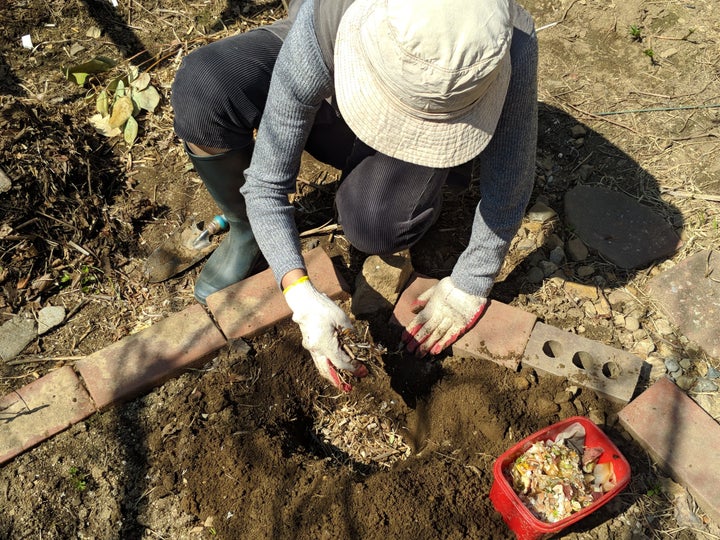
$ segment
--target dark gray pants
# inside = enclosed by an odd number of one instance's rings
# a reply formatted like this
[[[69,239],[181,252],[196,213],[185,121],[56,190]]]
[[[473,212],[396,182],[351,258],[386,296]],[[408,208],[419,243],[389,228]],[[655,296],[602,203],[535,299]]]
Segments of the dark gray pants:
[[[319,111],[305,148],[315,158],[343,171],[336,199],[338,218],[349,241],[363,253],[388,254],[410,247],[421,238],[438,216],[442,200],[442,189],[450,170],[425,167],[395,159],[374,150],[358,140],[331,105],[325,102]],[[176,134],[185,141],[197,145],[216,148],[244,148],[252,142],[253,130],[258,127],[265,105],[273,67],[282,43],[279,38],[267,30],[258,29],[218,41],[198,49],[187,56],[178,71],[172,89],[172,101]]]

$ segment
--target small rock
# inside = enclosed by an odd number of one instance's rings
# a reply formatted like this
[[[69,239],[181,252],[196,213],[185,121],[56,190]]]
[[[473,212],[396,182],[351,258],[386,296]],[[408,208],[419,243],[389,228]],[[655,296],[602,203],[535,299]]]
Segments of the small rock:
[[[375,314],[394,305],[400,293],[413,271],[409,250],[405,250],[387,256],[371,255],[365,260],[361,273],[356,277],[355,290],[352,300],[352,311],[354,315],[359,316]]]
[[[647,331],[641,328],[632,332],[633,339],[636,341],[641,341],[647,339],[649,339],[649,335]]]
[[[582,278],[586,278],[594,274],[595,270],[592,266],[586,265],[585,265],[578,267],[576,270],[577,275]]]
[[[676,348],[670,344],[664,341],[660,341],[657,346],[657,351],[661,356],[666,357],[675,356],[678,352]]]
[[[679,362],[681,368],[685,369],[686,370],[692,367],[692,361],[688,358],[682,358]]]
[[[550,261],[540,261],[538,267],[542,270],[544,277],[548,277],[552,275],[559,268],[556,264]]]
[[[710,393],[718,391],[718,385],[714,382],[706,378],[699,378],[692,387],[692,391],[698,393]]]
[[[536,202],[530,209],[527,215],[528,219],[532,221],[543,222],[549,221],[557,216],[557,214],[553,209],[541,202]]]
[[[595,306],[596,308],[597,316],[601,318],[609,319],[612,315],[612,310],[610,305],[608,301],[602,296],[601,296]]]
[[[0,326],[0,361],[8,361],[16,357],[31,342],[37,337],[37,331],[34,320],[30,314],[19,314]]]
[[[551,250],[549,256],[549,260],[553,263],[559,266],[564,262],[565,258],[565,252],[562,246],[558,246]]]
[[[583,125],[577,124],[571,128],[571,133],[573,138],[576,139],[587,136],[587,131],[585,127]]]
[[[532,267],[526,275],[526,279],[531,283],[538,284],[544,280],[545,276],[544,272],[540,268],[536,267]]]
[[[668,321],[664,319],[659,319],[655,321],[655,327],[658,333],[662,335],[669,335],[673,333],[673,329]]]
[[[659,379],[665,375],[668,371],[665,363],[662,358],[654,354],[649,354],[645,361],[650,365],[650,369],[649,378],[651,381],[655,381]]]
[[[719,370],[713,366],[710,366],[709,368],[706,376],[710,379],[716,379],[720,378],[720,370]]]
[[[102,30],[99,27],[95,26],[90,26],[86,32],[86,36],[90,38],[96,39],[100,38],[102,34]]]
[[[630,331],[633,332],[639,329],[640,325],[639,321],[636,317],[632,316],[629,316],[625,317],[625,328]]]
[[[693,387],[695,382],[695,378],[687,375],[681,375],[676,379],[676,383],[679,388],[686,391]]]
[[[2,169],[0,169],[0,194],[9,191],[12,187],[12,182],[10,179]]]
[[[586,301],[583,305],[584,310],[585,314],[587,317],[592,318],[596,317],[597,313],[594,304],[590,301]]]
[[[556,393],[553,400],[556,404],[560,405],[564,403],[569,402],[572,397],[572,393],[571,395],[567,390],[563,390]]]
[[[665,360],[664,363],[665,367],[669,373],[673,375],[678,374],[681,370],[681,366],[675,358],[671,357]]]
[[[690,397],[704,410],[711,416],[716,419],[720,419],[720,399],[718,399],[718,395],[713,393],[699,393],[697,394],[691,394]]]
[[[676,497],[673,502],[674,504],[674,518],[680,528],[696,529],[703,526],[703,522],[693,509],[695,504],[692,500],[689,494],[682,497]]]
[[[655,350],[655,344],[650,339],[646,339],[635,343],[632,352],[645,359],[649,354]]]
[[[615,289],[609,293],[608,298],[609,302],[615,307],[634,301],[634,297],[626,291],[621,289]]]
[[[66,311],[64,307],[60,306],[46,306],[39,311],[38,316],[38,335],[42,335],[61,324],[65,320]]]
[[[574,298],[578,298],[585,299],[594,300],[598,298],[598,294],[596,286],[576,283],[574,282],[566,282],[564,285],[564,290]]]
[[[696,362],[695,367],[697,374],[701,377],[707,377],[709,370],[708,364],[705,362]]]
[[[568,255],[570,259],[577,262],[582,261],[586,259],[589,253],[587,248],[582,240],[578,238],[573,238],[567,242],[567,249]]]
[[[646,309],[638,304],[633,302],[634,303],[629,303],[625,305],[625,309],[623,311],[626,316],[632,316],[638,319],[642,319],[647,313]]]
[[[588,164],[584,164],[580,166],[577,172],[579,177],[583,182],[587,181],[589,177],[590,177],[594,170],[593,166]]]
[[[564,242],[562,238],[557,234],[553,232],[547,239],[545,243],[548,249],[552,250],[558,247],[564,247]]]
[[[526,378],[521,376],[518,376],[514,378],[513,383],[516,390],[525,390],[529,388],[530,387],[530,383]]]

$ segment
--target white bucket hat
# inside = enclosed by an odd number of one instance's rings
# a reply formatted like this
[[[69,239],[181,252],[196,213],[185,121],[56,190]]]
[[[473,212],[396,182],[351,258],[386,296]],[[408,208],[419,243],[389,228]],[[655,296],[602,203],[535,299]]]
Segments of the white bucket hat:
[[[501,113],[510,78],[510,49],[513,27],[513,10],[509,0],[356,0],[345,12],[338,29],[335,48],[335,89],[338,105],[345,121],[362,141],[376,150],[397,159],[429,167],[448,168],[469,161],[481,152],[491,139]]]

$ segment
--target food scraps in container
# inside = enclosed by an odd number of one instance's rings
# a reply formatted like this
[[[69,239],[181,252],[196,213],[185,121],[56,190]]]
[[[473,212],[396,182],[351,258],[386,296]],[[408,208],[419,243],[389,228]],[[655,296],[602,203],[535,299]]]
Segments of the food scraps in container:
[[[581,424],[573,424],[553,440],[535,442],[515,460],[510,470],[513,488],[527,508],[540,519],[550,523],[555,523],[588,506],[614,487],[616,482],[612,463],[597,463],[603,451],[601,448],[588,448],[584,446],[585,431]]]

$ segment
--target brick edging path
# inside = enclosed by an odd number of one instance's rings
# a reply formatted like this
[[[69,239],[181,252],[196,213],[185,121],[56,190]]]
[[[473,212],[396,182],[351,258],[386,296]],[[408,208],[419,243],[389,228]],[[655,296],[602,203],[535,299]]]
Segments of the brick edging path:
[[[231,339],[251,337],[289,317],[290,312],[269,269],[208,297],[208,312],[200,305],[192,305],[77,362],[74,367],[67,365],[49,373],[0,399],[0,465],[102,409],[124,402],[209,359]],[[720,460],[720,425],[669,380],[661,379],[629,403],[619,415],[621,425],[637,440],[660,465],[669,469],[676,481],[686,486],[707,514],[720,523],[720,474],[712,465]],[[493,300],[475,328],[453,346],[453,353],[490,360],[515,371],[535,330],[536,319],[534,315]],[[304,255],[314,285],[333,299],[348,298],[347,287],[322,248],[315,248]],[[393,313],[392,323],[405,324],[410,321],[412,301],[436,281],[416,275],[399,298]]]

